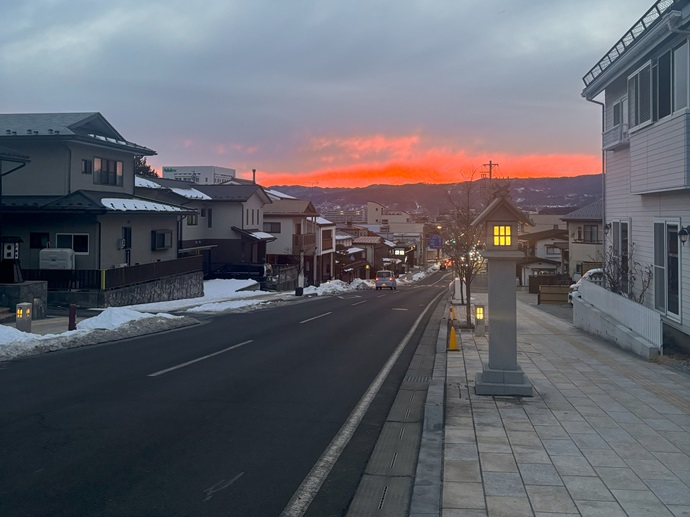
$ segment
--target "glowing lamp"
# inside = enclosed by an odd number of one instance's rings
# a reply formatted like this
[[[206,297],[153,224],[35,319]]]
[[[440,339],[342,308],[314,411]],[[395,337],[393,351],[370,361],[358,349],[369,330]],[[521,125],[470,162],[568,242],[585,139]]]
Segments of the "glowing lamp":
[[[493,225],[493,245],[496,247],[512,247],[512,231],[510,225],[502,225]]]

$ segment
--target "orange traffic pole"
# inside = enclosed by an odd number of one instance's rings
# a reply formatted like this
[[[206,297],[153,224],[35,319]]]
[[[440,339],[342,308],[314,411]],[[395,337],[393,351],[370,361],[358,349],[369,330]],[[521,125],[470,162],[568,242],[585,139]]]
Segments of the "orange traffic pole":
[[[458,349],[457,340],[455,330],[455,328],[451,326],[450,333],[448,350],[451,351],[457,351]]]

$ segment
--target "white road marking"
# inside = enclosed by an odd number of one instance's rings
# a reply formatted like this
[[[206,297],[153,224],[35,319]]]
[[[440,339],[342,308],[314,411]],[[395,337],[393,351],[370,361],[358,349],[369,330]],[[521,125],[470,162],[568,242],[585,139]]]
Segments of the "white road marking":
[[[219,492],[231,486],[237,480],[244,475],[244,470],[229,481],[222,480],[210,487],[204,490],[206,497],[203,502],[209,501],[216,492]]]
[[[350,305],[352,306],[356,306],[360,304],[366,303],[367,301],[368,300],[364,300],[353,304]]]
[[[150,377],[155,377],[190,365],[215,356],[223,353],[237,348],[253,342],[253,340],[250,340],[243,342],[205,356],[200,357],[196,359],[162,370],[146,375]]]
[[[333,312],[328,312],[314,317],[298,322],[301,324],[318,319],[325,316],[329,315]]]
[[[406,311],[409,309],[405,308],[392,308],[393,311]]]
[[[339,431],[295,493],[281,514],[281,517],[302,517],[314,498],[344,449],[348,443],[393,366],[415,332],[427,311],[444,293],[439,293],[426,307],[418,317],[410,329],[381,370]]]

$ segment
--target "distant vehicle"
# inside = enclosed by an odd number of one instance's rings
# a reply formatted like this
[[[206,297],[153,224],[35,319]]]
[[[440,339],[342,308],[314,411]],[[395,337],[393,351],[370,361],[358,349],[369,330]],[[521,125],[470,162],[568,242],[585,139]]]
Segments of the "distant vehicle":
[[[569,291],[568,298],[569,303],[572,304],[572,298],[575,296],[579,296],[579,290],[581,285],[583,281],[590,281],[595,283],[599,285],[603,285],[604,277],[604,272],[602,268],[594,268],[589,270],[575,283],[570,285]]]
[[[397,286],[394,274],[391,270],[381,270],[376,273],[376,278],[375,282],[376,290],[380,290],[384,287],[387,287],[393,290],[397,289]]]

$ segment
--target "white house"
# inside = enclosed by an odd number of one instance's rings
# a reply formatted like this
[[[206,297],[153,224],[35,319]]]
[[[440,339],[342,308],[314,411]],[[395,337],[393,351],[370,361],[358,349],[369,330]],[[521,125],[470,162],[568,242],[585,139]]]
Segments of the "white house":
[[[685,244],[690,228],[690,86],[690,0],[659,0],[624,34],[584,76],[583,96],[587,101],[603,102],[604,228],[608,229],[603,246],[619,261],[625,290],[641,290],[640,275],[629,275],[636,268],[652,267],[653,281],[642,303],[661,314],[665,334],[680,342],[687,341],[690,335],[690,244]]]

